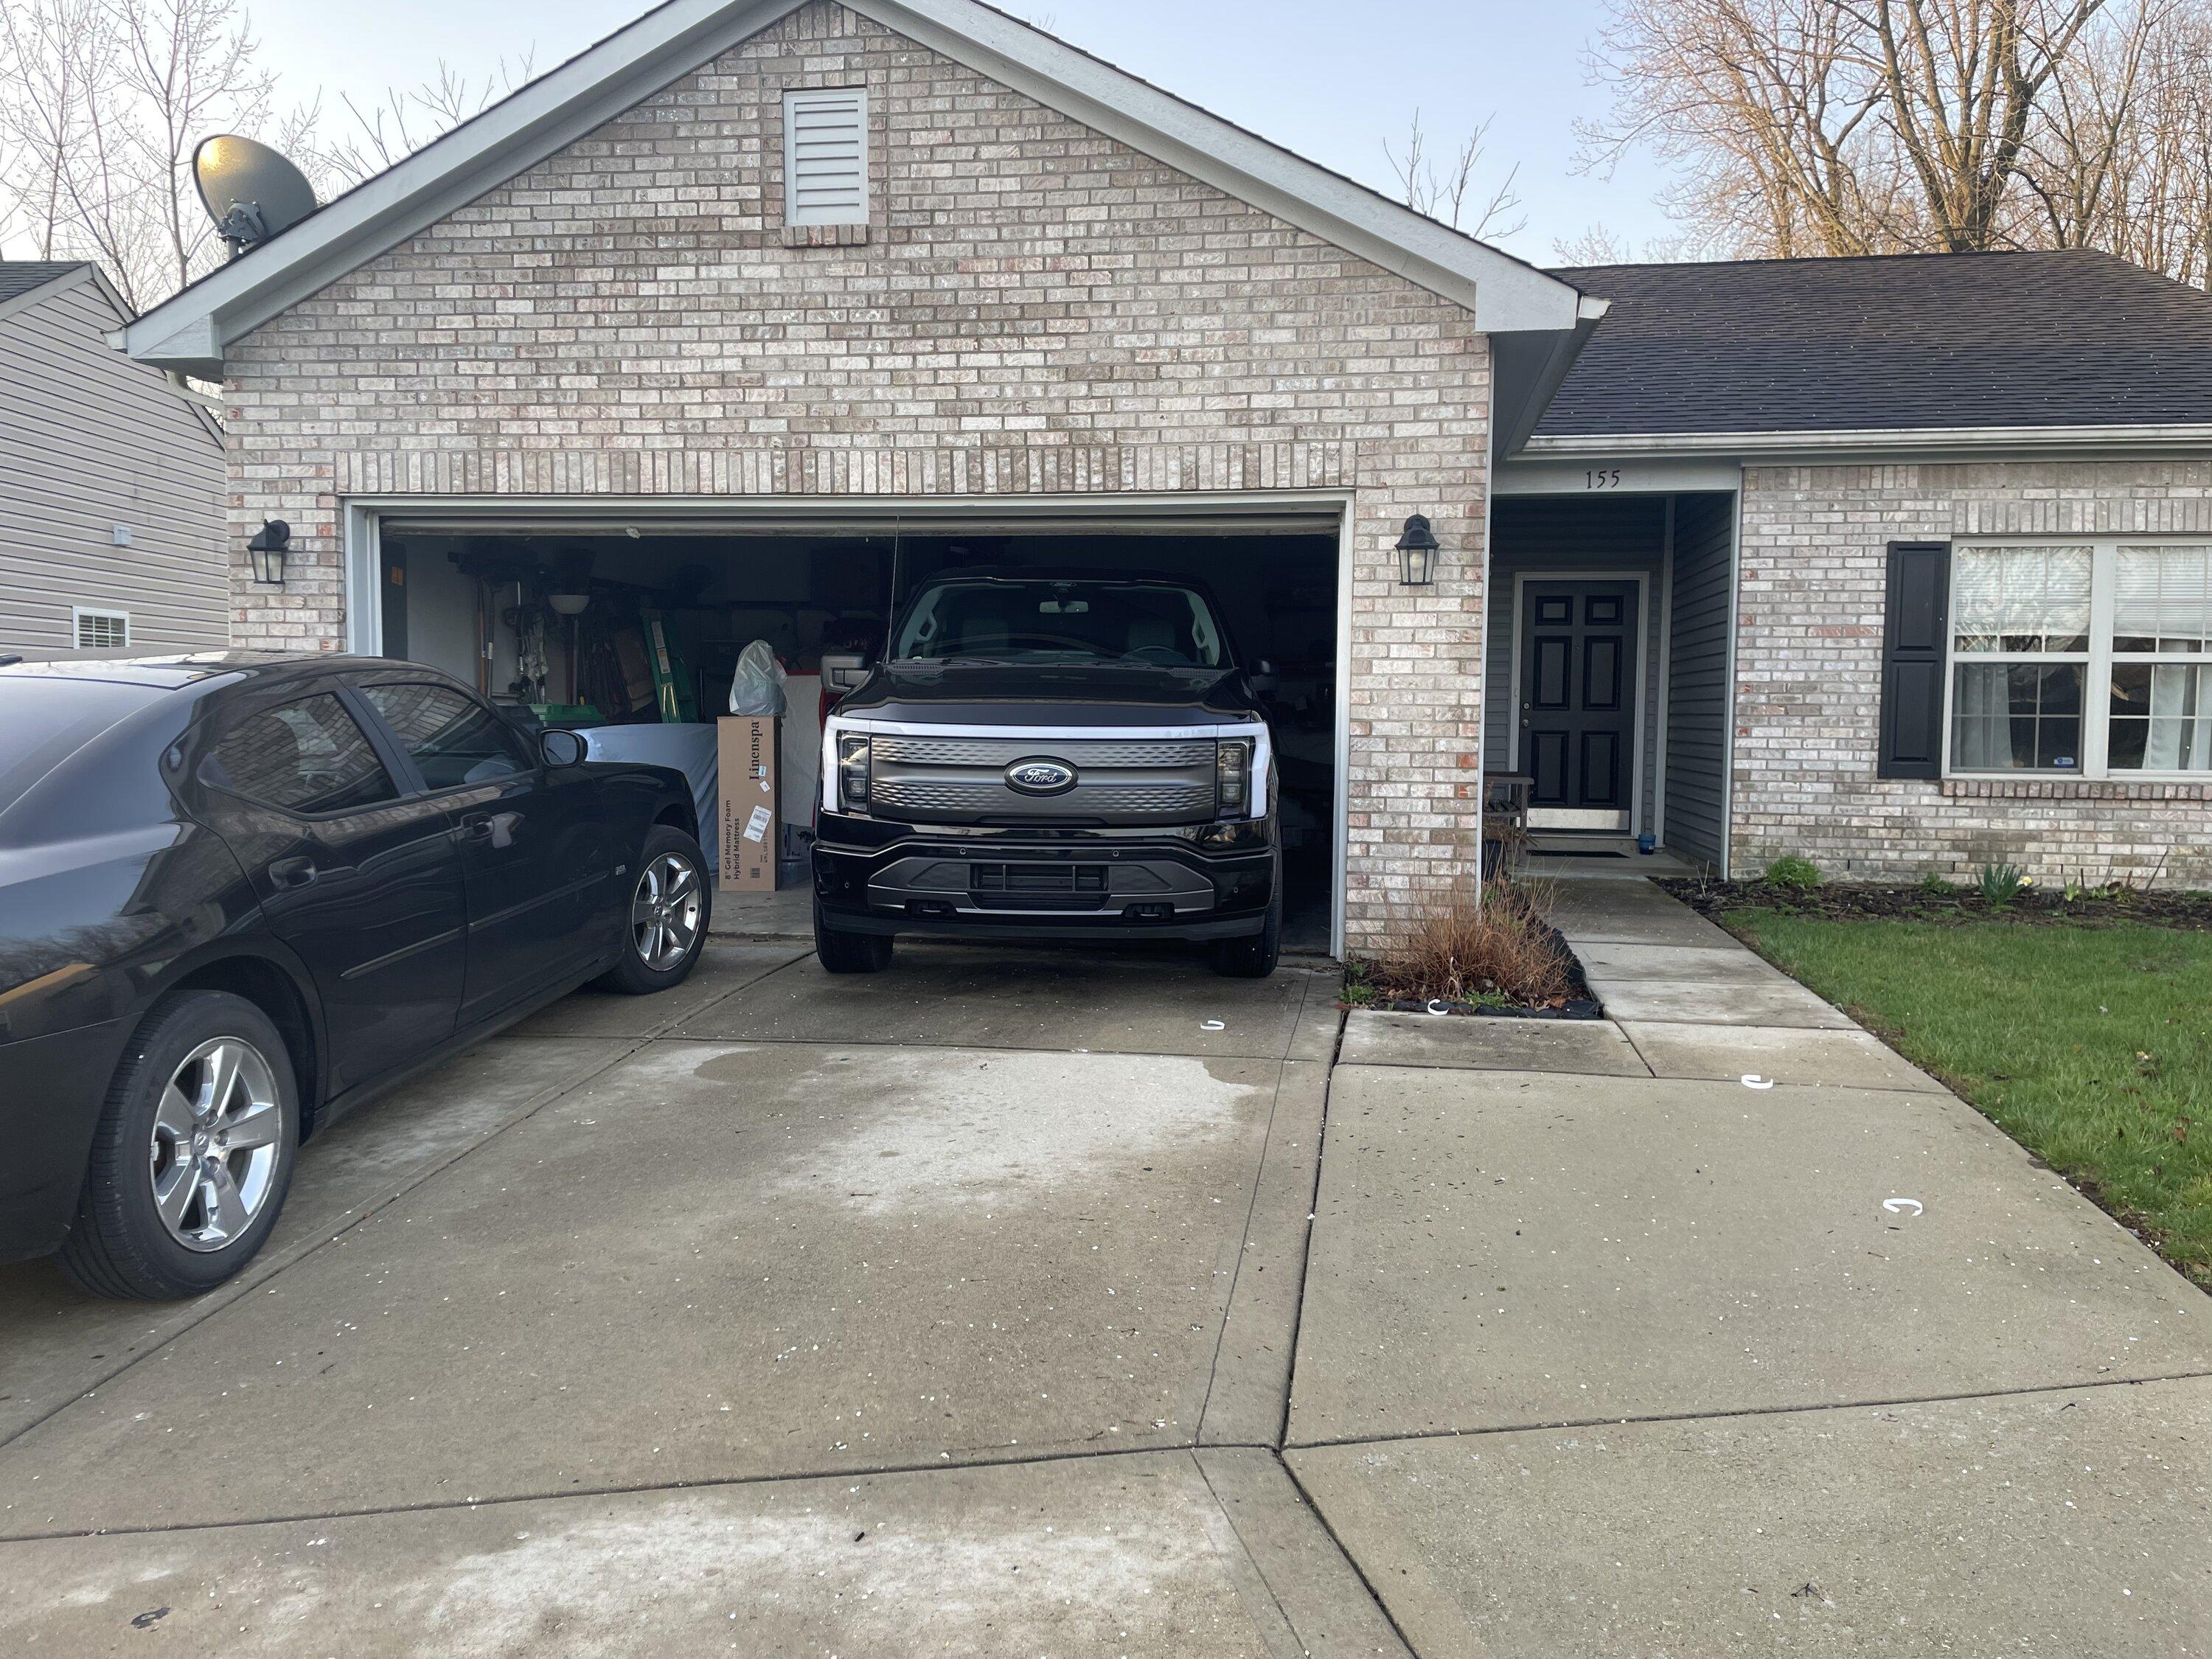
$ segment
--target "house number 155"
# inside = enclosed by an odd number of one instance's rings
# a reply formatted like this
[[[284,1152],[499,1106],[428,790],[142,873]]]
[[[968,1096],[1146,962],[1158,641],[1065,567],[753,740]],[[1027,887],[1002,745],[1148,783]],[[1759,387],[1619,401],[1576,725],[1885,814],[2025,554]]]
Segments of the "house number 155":
[[[1601,490],[1620,488],[1622,481],[1621,469],[1601,469],[1587,470],[1585,473],[1585,489],[1591,490]]]

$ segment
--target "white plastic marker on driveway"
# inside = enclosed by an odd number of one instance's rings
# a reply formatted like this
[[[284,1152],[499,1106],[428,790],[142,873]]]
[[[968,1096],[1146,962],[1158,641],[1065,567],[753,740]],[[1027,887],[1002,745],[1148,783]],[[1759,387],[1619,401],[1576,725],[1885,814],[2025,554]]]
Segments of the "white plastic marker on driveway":
[[[1776,1085],[1772,1079],[1764,1079],[1755,1074],[1743,1074],[1741,1079],[1743,1085],[1748,1088],[1759,1091],[1771,1090]]]
[[[1882,1207],[1885,1211],[1893,1214],[1918,1216],[1923,1212],[1925,1207],[1921,1201],[1912,1198],[1893,1197],[1883,1201]]]
[[[1218,1031],[1225,1030],[1225,1022],[1218,1019],[1210,1019],[1201,1022],[1200,1030],[1207,1031]]]

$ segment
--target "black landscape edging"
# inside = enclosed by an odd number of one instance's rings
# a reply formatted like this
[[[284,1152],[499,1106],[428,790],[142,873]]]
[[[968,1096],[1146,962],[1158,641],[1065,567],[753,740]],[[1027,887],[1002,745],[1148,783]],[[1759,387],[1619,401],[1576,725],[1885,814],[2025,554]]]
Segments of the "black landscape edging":
[[[1551,1020],[1594,1020],[1604,1018],[1601,1004],[1591,998],[1572,998],[1556,1006],[1523,1006],[1514,1005],[1480,1005],[1463,1002],[1432,1005],[1412,1000],[1400,1000],[1368,1005],[1372,1011],[1471,1017]]]

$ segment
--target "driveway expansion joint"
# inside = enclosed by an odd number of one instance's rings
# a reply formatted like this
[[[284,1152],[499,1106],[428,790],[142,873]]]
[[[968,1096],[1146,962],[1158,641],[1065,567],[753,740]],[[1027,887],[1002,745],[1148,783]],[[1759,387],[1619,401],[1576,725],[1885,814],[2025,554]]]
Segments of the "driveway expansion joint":
[[[1262,1452],[1280,1461],[1284,1449],[1277,1445],[1231,1443],[1202,1446],[1194,1440],[1176,1440],[1138,1446],[1080,1449],[1008,1458],[972,1458],[812,1469],[690,1481],[664,1481],[569,1487],[471,1498],[233,1517],[215,1521],[0,1533],[0,1545],[234,1530],[250,1527],[356,1520],[399,1515],[449,1513],[538,1503],[680,1492],[702,1492],[836,1480],[854,1481],[896,1476],[1042,1467],[1066,1463],[1133,1459],[1204,1451]]]

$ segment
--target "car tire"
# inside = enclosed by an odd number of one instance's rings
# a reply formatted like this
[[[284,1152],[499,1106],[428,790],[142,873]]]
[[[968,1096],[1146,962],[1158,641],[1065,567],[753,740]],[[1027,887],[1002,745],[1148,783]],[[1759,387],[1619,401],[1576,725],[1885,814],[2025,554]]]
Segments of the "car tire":
[[[669,825],[657,824],[648,831],[641,847],[623,922],[621,957],[597,982],[604,988],[623,994],[646,995],[672,988],[690,975],[703,948],[711,921],[711,898],[703,851],[691,836]]]
[[[1264,980],[1276,971],[1279,960],[1282,915],[1282,896],[1279,866],[1261,930],[1255,934],[1218,942],[1214,945],[1213,962],[1214,970],[1222,976]]]
[[[814,926],[817,957],[824,970],[836,975],[878,973],[889,966],[893,956],[894,936],[838,929],[828,922],[818,899],[814,907]]]
[[[118,1298],[178,1299],[210,1291],[242,1269],[264,1243],[287,1195],[299,1142],[299,1097],[293,1060],[281,1035],[259,1006],[229,993],[205,990],[175,993],[155,1006],[128,1046],[111,1083],[94,1136],[78,1212],[59,1254],[60,1265],[80,1286],[96,1294]]]

